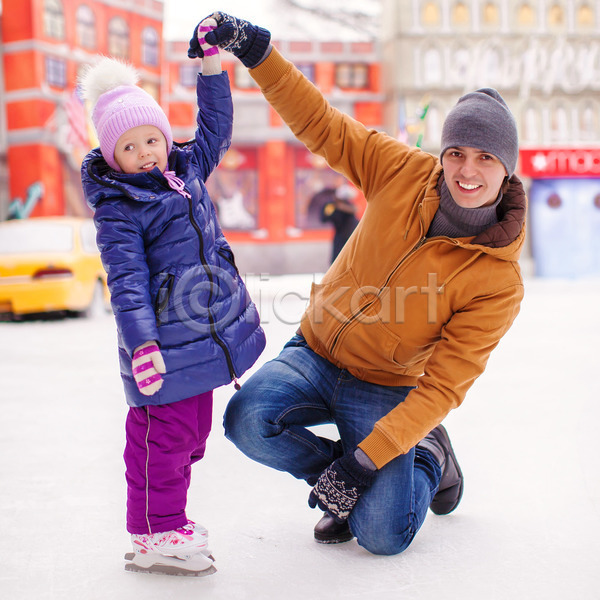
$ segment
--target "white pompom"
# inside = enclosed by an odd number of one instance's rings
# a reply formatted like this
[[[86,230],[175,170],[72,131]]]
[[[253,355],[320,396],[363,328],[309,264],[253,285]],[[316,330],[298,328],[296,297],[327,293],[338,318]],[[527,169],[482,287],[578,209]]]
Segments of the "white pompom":
[[[83,97],[94,105],[102,94],[117,87],[124,85],[136,85],[139,80],[139,74],[133,66],[116,59],[106,57],[102,57],[95,65],[87,65],[83,73],[78,80],[82,90]]]

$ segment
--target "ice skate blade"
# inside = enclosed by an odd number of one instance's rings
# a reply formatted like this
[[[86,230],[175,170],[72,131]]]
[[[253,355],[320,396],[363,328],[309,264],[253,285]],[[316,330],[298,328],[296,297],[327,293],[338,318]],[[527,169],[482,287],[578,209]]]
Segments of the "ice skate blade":
[[[124,555],[124,559],[129,561],[133,561],[135,556],[134,552],[129,552]],[[208,558],[212,561],[216,561],[214,557],[210,551],[204,552],[206,551],[202,551],[202,554]]]
[[[186,575],[194,577],[202,577],[215,572],[216,570],[211,559],[201,553],[196,554],[188,559],[178,558],[175,556],[163,556],[154,553],[144,554],[136,554],[132,552],[128,552],[125,556],[125,560],[132,560],[125,565],[125,570],[148,573],[161,573],[167,575]]]
[[[196,571],[185,570],[174,566],[162,565],[156,564],[148,568],[141,567],[132,562],[125,564],[125,570],[131,572],[154,574],[160,574],[172,576],[197,577],[204,577],[215,573],[218,570],[212,565],[207,569]]]
[[[127,553],[124,558],[131,561],[125,564],[125,570],[136,572],[153,573],[171,575],[201,577],[215,573],[216,569],[212,563],[212,560],[202,554],[195,555],[191,558],[186,560],[171,556],[162,556],[154,554],[142,554]]]

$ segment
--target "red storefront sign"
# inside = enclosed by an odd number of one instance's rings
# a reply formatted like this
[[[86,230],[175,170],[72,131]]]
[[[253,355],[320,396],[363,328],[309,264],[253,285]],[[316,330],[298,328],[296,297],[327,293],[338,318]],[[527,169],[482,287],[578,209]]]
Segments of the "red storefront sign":
[[[520,150],[520,171],[522,175],[534,178],[587,178],[600,177],[600,147],[596,148],[529,148]]]

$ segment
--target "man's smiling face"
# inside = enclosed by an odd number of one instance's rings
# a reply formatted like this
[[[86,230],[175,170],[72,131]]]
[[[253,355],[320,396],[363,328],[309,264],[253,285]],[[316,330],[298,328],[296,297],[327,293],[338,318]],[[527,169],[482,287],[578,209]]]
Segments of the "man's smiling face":
[[[444,153],[442,159],[445,180],[454,201],[463,208],[477,208],[493,204],[498,196],[501,186],[507,174],[505,167],[496,156],[478,149],[469,147],[450,147]]]

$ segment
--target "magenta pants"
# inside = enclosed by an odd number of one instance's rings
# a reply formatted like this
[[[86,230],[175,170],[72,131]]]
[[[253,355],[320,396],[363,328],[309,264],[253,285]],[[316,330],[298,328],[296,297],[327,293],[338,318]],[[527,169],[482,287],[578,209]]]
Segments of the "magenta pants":
[[[130,407],[126,421],[126,445],[124,453],[127,487],[127,531],[136,534],[154,533],[175,529],[187,523],[186,511],[187,495],[191,474],[191,465],[203,457],[207,439],[211,428],[213,399],[211,391],[200,395],[166,405],[137,407]]]

